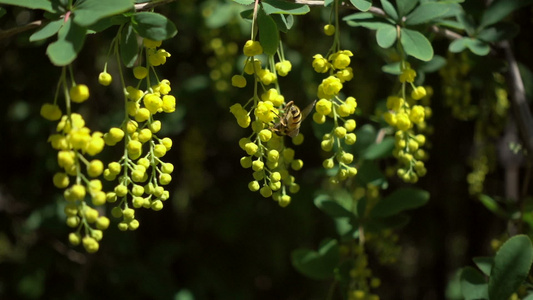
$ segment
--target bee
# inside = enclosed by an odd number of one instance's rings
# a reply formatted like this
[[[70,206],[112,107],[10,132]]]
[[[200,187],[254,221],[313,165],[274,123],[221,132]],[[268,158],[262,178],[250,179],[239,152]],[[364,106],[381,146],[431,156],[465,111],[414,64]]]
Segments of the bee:
[[[272,130],[277,134],[281,136],[286,135],[290,136],[292,138],[296,137],[299,133],[300,126],[302,121],[307,117],[313,108],[316,102],[316,100],[301,111],[299,107],[295,105],[293,101],[288,102],[285,106],[283,113],[279,117],[279,121],[273,125]]]

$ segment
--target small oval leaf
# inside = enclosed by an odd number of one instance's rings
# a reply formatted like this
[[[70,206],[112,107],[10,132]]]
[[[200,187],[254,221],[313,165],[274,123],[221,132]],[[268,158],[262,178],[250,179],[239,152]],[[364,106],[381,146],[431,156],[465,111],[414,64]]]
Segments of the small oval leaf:
[[[258,17],[259,36],[259,40],[263,48],[264,53],[270,55],[274,55],[277,51],[278,46],[280,38],[279,37],[279,32],[276,24],[274,20],[262,10],[259,10]]]
[[[401,30],[401,42],[403,47],[407,54],[421,60],[426,61],[430,61],[433,57],[434,52],[431,44],[427,38],[424,35],[417,31],[403,28]]]
[[[370,0],[350,0],[350,3],[356,8],[361,11],[365,12],[369,10],[372,5],[372,1]]]
[[[397,38],[397,34],[396,27],[395,27],[391,25],[388,25],[378,29],[376,33],[376,38],[378,45],[382,48],[386,49],[390,47],[395,43]]]
[[[132,15],[132,25],[135,30],[141,37],[149,39],[156,41],[160,41],[168,39],[176,35],[177,34],[177,30],[174,24],[164,16],[160,14],[151,12],[140,12]]]
[[[60,18],[62,19],[55,20],[48,23],[41,28],[30,36],[29,40],[32,42],[42,40],[52,36],[58,32],[63,25],[64,23],[64,19]]]
[[[58,40],[50,44],[49,45],[46,52],[52,63],[57,66],[64,66],[70,64],[76,58],[84,43],[86,33],[86,29],[77,25],[70,18],[58,32]]]

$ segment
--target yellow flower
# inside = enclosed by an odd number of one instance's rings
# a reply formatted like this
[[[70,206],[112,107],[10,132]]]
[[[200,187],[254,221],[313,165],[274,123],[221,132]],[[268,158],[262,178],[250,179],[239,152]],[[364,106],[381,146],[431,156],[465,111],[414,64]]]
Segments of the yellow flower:
[[[249,57],[259,55],[263,53],[263,49],[259,41],[248,40],[245,44],[243,48],[243,51],[244,55],[249,56]]]

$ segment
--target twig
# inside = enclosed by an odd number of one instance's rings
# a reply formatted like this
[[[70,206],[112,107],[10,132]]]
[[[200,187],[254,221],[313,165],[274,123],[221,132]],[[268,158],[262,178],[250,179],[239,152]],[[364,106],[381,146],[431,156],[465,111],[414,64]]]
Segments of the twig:
[[[10,38],[15,35],[37,28],[43,25],[46,20],[37,20],[30,23],[17,27],[6,30],[0,30],[0,41]],[[144,11],[149,10],[157,6],[166,4],[177,1],[175,0],[162,0],[161,1],[157,1],[135,4],[134,7],[135,11]]]
[[[25,25],[5,30],[0,31],[0,41],[4,39],[7,39],[13,36],[35,28],[39,27],[43,24],[43,20],[37,20]]]

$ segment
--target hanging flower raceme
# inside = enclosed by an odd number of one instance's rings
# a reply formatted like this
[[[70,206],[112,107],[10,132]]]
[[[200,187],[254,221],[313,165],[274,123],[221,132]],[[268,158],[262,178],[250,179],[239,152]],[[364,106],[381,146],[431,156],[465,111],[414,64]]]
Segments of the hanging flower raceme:
[[[427,102],[432,93],[430,87],[416,86],[413,83],[416,76],[416,71],[410,68],[408,64],[404,62],[404,67],[399,77],[399,81],[402,83],[401,94],[396,96],[388,96],[386,104],[388,111],[383,114],[383,117],[387,123],[395,129],[395,146],[393,154],[398,160],[398,165],[396,171],[397,175],[404,181],[413,183],[418,181],[419,177],[424,176],[427,172],[423,161],[427,159],[427,154],[422,147],[426,144],[426,136],[422,133],[426,128],[426,119],[430,116],[431,112],[430,108],[423,101]],[[412,90],[408,98],[405,94],[406,86],[410,86]]]
[[[323,167],[327,169],[336,169],[335,175],[331,179],[332,183],[337,183],[348,178],[355,176],[358,170],[353,166],[354,158],[353,154],[345,151],[343,145],[353,145],[356,141],[356,136],[354,131],[356,127],[356,123],[354,119],[350,118],[355,112],[357,105],[356,99],[350,96],[343,100],[339,95],[345,82],[350,81],[353,77],[353,72],[349,65],[351,61],[352,52],[348,50],[340,50],[330,55],[327,60],[322,55],[318,54],[314,55],[313,66],[314,70],[319,73],[325,73],[329,71],[331,75],[324,79],[318,86],[317,95],[319,99],[316,103],[313,119],[317,124],[324,124],[328,117],[333,119],[334,125],[332,129],[329,133],[324,134],[321,144],[322,149],[327,152],[332,151],[337,145],[335,154],[324,160]]]
[[[133,68],[133,76],[140,81],[134,86],[123,87],[127,115],[121,126],[111,128],[106,134],[97,131],[91,132],[80,114],[71,112],[72,103],[82,103],[90,98],[89,88],[83,84],[72,83],[71,87],[67,88],[66,68],[63,69],[58,88],[63,88],[67,110],[64,115],[56,100],[52,103],[43,104],[40,114],[49,121],[58,121],[56,132],[48,138],[54,149],[58,150],[57,161],[62,170],[54,175],[53,182],[55,186],[64,190],[64,197],[67,202],[65,209],[67,225],[75,229],[69,236],[69,240],[72,245],[82,244],[86,251],[90,253],[98,251],[103,232],[110,224],[109,218],[100,215],[102,210],[96,209],[108,203],[114,206],[111,211],[113,216],[122,220],[118,225],[120,230],[134,230],[139,227],[139,222],[135,217],[135,209],[143,207],[158,210],[162,209],[164,201],[170,198],[169,192],[163,188],[170,183],[174,165],[163,161],[163,157],[172,148],[172,140],[167,137],[161,138],[157,136],[162,126],[161,122],[154,117],[159,113],[173,113],[176,108],[176,98],[170,94],[171,86],[167,79],[159,80],[153,68],[165,63],[170,54],[163,49],[156,49],[161,45],[160,41],[143,40],[146,55],[146,65]],[[124,155],[117,161],[105,165],[101,160],[88,158],[103,152],[105,145],[114,146],[124,141]],[[104,87],[112,84],[112,76],[106,71],[107,65],[99,75],[98,80]],[[119,180],[112,191],[104,191],[100,176],[109,181]],[[146,89],[138,89],[144,81]],[[120,62],[118,47],[115,52]]]
[[[283,137],[289,125],[286,121],[293,121],[289,116],[292,105],[286,105],[284,96],[279,92],[278,76],[287,76],[293,67],[290,61],[284,59],[281,46],[278,51],[281,60],[275,63],[273,57],[269,58],[266,68],[262,66],[262,61],[255,56],[262,54],[263,49],[259,41],[249,40],[244,44],[243,53],[248,57],[245,62],[243,73],[232,77],[232,85],[239,88],[243,88],[247,86],[245,74],[253,76],[253,80],[256,91],[251,99],[244,105],[237,103],[230,107],[230,112],[234,115],[240,127],[247,128],[251,125],[252,133],[249,137],[240,139],[239,145],[247,155],[242,157],[240,162],[242,167],[252,169],[253,180],[247,185],[251,191],[258,191],[263,197],[271,197],[278,202],[280,206],[287,206],[291,200],[289,193],[295,193],[299,190],[299,186],[295,181],[294,176],[290,175],[290,170],[298,170],[302,168],[304,162],[294,158],[294,149],[286,147]],[[295,129],[290,132],[293,136],[293,143],[298,144],[303,143],[303,136]],[[262,89],[263,93],[258,93],[258,89]],[[267,87],[274,84],[276,87]]]

